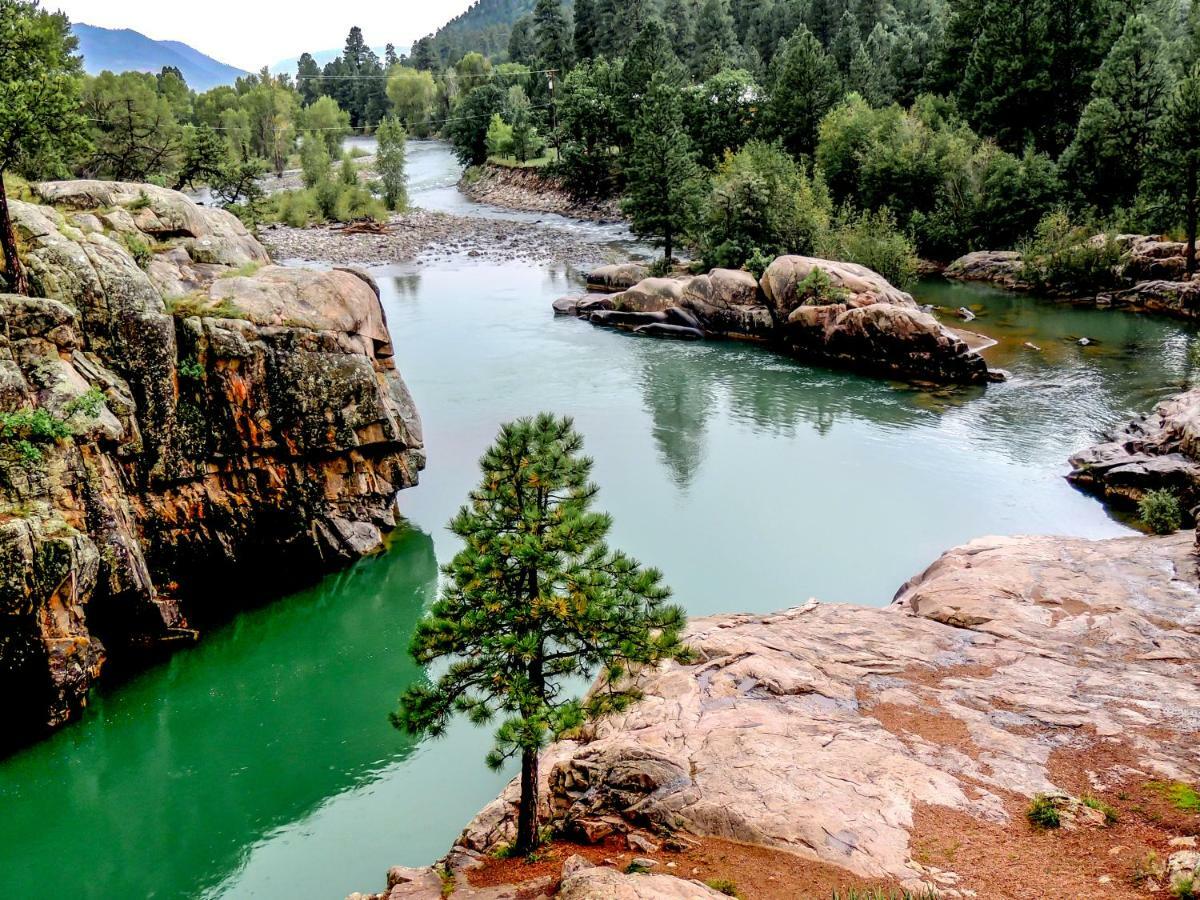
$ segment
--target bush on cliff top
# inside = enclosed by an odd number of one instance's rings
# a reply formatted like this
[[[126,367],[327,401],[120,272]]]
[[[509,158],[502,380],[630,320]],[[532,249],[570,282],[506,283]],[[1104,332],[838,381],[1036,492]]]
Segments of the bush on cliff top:
[[[1111,235],[1095,236],[1095,229],[1075,223],[1061,210],[1046,215],[1038,225],[1032,238],[1019,246],[1023,262],[1021,278],[1038,290],[1064,296],[1090,296],[1117,285],[1119,281],[1118,268],[1121,258],[1121,250]]]
[[[912,241],[898,228],[894,217],[886,207],[872,212],[860,212],[844,209],[820,242],[819,255],[827,259],[856,263],[877,272],[894,285],[902,289],[910,286],[916,276],[918,260]]]

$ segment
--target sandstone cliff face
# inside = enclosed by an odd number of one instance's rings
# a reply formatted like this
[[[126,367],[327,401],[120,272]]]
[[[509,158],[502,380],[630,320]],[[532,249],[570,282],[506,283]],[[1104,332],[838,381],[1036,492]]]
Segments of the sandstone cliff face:
[[[234,217],[155,186],[85,181],[44,184],[36,189],[47,205],[11,203],[22,254],[38,298],[0,296],[0,461],[0,694],[20,721],[60,725],[79,707],[110,650],[193,636],[187,618],[204,618],[236,594],[234,580],[272,571],[301,576],[345,563],[379,547],[383,532],[395,525],[395,493],[415,483],[423,461],[420,421],[395,363],[381,305],[369,277],[348,271],[320,272],[277,267]]]
[[[719,269],[695,276],[645,277],[644,266],[607,266],[588,274],[588,287],[600,291],[616,291],[609,296],[599,293],[556,300],[555,312],[586,318],[594,324],[619,327],[650,336],[695,340],[713,337],[765,341],[795,357],[872,374],[950,384],[978,384],[1001,379],[959,333],[945,327],[918,306],[911,295],[896,288],[877,273],[859,265],[800,256],[781,256],[774,260],[758,281],[749,272]],[[830,285],[829,296],[807,297],[807,277],[819,269]]]

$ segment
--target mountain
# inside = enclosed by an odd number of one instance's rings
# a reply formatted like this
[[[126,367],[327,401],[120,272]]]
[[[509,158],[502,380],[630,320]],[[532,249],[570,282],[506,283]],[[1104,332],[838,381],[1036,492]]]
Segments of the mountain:
[[[79,41],[79,49],[84,58],[84,69],[92,75],[105,70],[116,72],[132,70],[157,73],[164,66],[175,66],[182,72],[189,87],[201,91],[223,84],[230,84],[237,78],[247,74],[245,71],[218,61],[179,41],[167,40],[154,40],[132,29],[112,29],[73,22],[72,31]]]
[[[294,77],[297,71],[299,60],[299,54],[295,57],[281,60],[270,66],[270,71],[275,74],[288,74]],[[323,67],[327,63],[343,55],[343,48],[336,48],[319,51],[311,53],[318,66]],[[386,46],[370,47],[382,62],[385,56]],[[402,56],[408,53],[408,47],[395,47],[397,55]]]

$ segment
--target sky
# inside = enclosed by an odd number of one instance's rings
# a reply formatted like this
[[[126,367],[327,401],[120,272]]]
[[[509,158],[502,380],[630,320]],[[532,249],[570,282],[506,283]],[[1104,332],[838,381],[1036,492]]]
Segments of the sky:
[[[368,45],[381,47],[389,42],[403,48],[468,8],[471,0],[287,0],[203,0],[199,3],[181,3],[168,0],[43,0],[42,7],[49,10],[61,9],[73,21],[111,28],[130,28],[157,40],[170,39],[181,41],[220,61],[251,71],[300,54],[341,47],[351,26],[360,25]]]

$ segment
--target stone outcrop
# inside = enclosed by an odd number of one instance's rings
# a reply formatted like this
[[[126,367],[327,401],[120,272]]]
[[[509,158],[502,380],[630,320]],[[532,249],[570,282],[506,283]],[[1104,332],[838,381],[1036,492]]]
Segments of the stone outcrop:
[[[942,383],[977,384],[1000,378],[962,336],[919,308],[911,295],[894,287],[876,272],[854,264],[796,256],[782,256],[773,261],[759,281],[745,271],[714,269],[706,274],[645,277],[643,266],[608,266],[588,274],[590,291],[616,291],[608,296],[597,294],[556,300],[555,312],[586,318],[594,324],[624,328],[644,335],[685,339],[726,338],[761,341],[799,358],[885,376]],[[808,278],[818,269],[828,287],[814,295]]]
[[[593,726],[577,740],[553,744],[542,756],[544,815],[556,828],[585,842],[636,829],[675,835],[717,836],[778,848],[807,859],[840,867],[859,879],[893,879],[913,888],[936,887],[946,896],[969,896],[951,858],[932,862],[914,846],[919,810],[988,828],[1029,829],[1023,815],[1030,798],[1042,793],[1062,808],[1067,827],[1102,827],[1103,820],[1059,782],[1065,758],[1085,759],[1087,791],[1152,779],[1194,781],[1200,776],[1200,599],[1192,534],[1160,538],[1135,537],[1101,541],[1046,537],[984,538],[950,551],[901,589],[891,605],[880,609],[814,602],[772,615],[736,614],[693,620],[687,637],[698,658],[690,665],[670,664],[639,677],[645,698],[626,713]],[[512,838],[517,787],[514,783],[467,827],[450,859],[461,866]],[[1001,840],[980,865],[995,871],[1007,870],[1014,856]]]
[[[382,534],[396,524],[395,494],[415,482],[423,461],[420,420],[395,363],[378,292],[368,275],[346,271],[321,272],[272,266],[265,251],[230,213],[197,206],[181,194],[149,185],[80,181],[36,185],[44,204],[11,202],[19,246],[37,297],[0,296],[0,514],[0,691],[14,736],[22,723],[60,724],[77,710],[109,653],[195,636],[188,620],[214,617],[260,574],[276,585],[348,562],[381,546]]]
[[[1192,389],[1161,402],[1153,411],[1130,422],[1098,444],[1082,451],[1069,459],[1072,470],[1068,477],[1072,483],[1101,497],[1119,507],[1133,508],[1148,491],[1166,489],[1175,494],[1186,511],[1200,505],[1200,389]]]
[[[1015,251],[976,251],[965,255],[953,261],[941,273],[950,280],[987,282],[1012,290],[1027,290],[1030,286],[1022,279],[1023,261],[1020,253]]]

